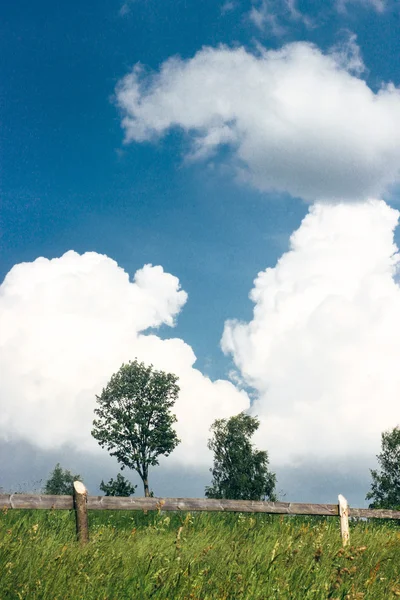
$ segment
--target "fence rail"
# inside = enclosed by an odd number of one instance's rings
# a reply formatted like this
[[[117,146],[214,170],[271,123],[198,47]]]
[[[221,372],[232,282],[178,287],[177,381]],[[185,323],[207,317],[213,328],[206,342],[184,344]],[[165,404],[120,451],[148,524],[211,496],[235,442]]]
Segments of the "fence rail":
[[[224,500],[197,498],[163,498],[87,496],[87,509],[92,510],[144,510],[183,511],[240,512],[298,515],[339,516],[338,504],[325,504],[232,500]],[[0,494],[0,509],[59,509],[72,510],[74,506],[73,496],[64,495]],[[349,517],[366,518],[400,519],[400,511],[381,509],[350,508],[349,507]]]
[[[86,490],[83,485],[78,486],[76,481],[74,486],[74,496],[17,494],[0,494],[0,509],[36,509],[75,510],[77,521],[77,530],[79,538],[84,541],[80,532],[82,527],[87,529],[87,515],[82,514],[82,506],[89,510],[129,510],[152,511],[156,510],[171,511],[190,511],[260,513],[291,515],[332,516],[340,517],[343,527],[343,520],[349,517],[362,518],[400,519],[400,511],[381,509],[348,508],[344,497],[339,496],[339,504],[317,504],[236,500],[193,498],[163,498],[88,496]],[[345,514],[340,509],[340,503],[343,499],[345,503]]]

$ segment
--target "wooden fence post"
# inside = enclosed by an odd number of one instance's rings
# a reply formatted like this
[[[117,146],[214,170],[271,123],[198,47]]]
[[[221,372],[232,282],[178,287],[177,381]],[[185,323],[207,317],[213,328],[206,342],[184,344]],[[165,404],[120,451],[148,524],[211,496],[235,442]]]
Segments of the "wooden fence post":
[[[341,495],[338,496],[339,506],[339,512],[340,520],[341,534],[343,546],[346,546],[349,542],[350,538],[349,531],[349,509],[347,500]]]
[[[83,483],[79,481],[75,481],[73,484],[74,492],[74,504],[76,519],[76,525],[77,537],[81,544],[86,544],[89,539],[88,519],[87,508],[87,491]]]

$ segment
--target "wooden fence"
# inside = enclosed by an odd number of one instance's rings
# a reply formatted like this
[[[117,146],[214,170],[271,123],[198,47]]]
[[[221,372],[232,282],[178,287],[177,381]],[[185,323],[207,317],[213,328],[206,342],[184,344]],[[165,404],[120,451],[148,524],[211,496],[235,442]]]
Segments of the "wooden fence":
[[[152,498],[136,497],[88,496],[85,486],[80,482],[74,482],[74,496],[14,494],[0,494],[0,509],[54,509],[75,510],[76,518],[78,539],[84,544],[88,539],[88,529],[87,510],[131,510],[152,511],[156,510],[169,511],[190,511],[260,513],[291,515],[331,516],[340,517],[341,534],[344,546],[349,542],[348,518],[360,518],[400,519],[400,511],[381,509],[366,509],[349,507],[344,497],[340,495],[338,504],[314,504],[283,502],[255,501],[193,498]]]

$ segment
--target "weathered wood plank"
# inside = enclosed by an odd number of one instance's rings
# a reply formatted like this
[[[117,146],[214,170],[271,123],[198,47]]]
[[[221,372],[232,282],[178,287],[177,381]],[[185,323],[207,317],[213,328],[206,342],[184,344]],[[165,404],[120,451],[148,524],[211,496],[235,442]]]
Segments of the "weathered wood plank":
[[[0,494],[0,510],[5,508],[14,509],[73,509],[73,497],[65,495],[47,495],[25,494]]]
[[[338,506],[333,504],[309,504],[274,502],[265,502],[233,500],[223,500],[196,498],[158,498],[122,497],[88,496],[88,510],[155,510],[160,509],[164,511],[201,511],[240,512],[303,515],[317,515],[338,516]]]
[[[370,518],[398,519],[400,519],[400,511],[391,510],[387,509],[372,509],[354,508],[349,508],[349,517]]]
[[[92,510],[155,510],[160,509],[166,511],[208,511],[213,512],[218,511],[280,514],[297,515],[313,515],[338,516],[338,504],[315,504],[272,502],[241,501],[235,500],[221,500],[198,498],[159,498],[88,496],[87,509]],[[12,509],[63,509],[70,510],[74,508],[72,496],[22,494],[0,494],[0,510],[5,508]],[[349,517],[368,518],[400,519],[400,511],[380,509],[366,509],[349,507]]]

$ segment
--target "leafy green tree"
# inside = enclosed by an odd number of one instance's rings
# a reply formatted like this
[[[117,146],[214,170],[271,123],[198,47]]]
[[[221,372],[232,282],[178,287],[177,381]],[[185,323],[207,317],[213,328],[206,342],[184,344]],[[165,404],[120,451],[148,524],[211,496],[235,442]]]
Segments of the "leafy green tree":
[[[393,430],[389,430],[381,434],[381,452],[377,457],[380,468],[380,471],[376,470],[370,470],[372,478],[371,489],[366,496],[366,500],[373,500],[368,507],[373,508],[400,509],[400,429],[397,425]]]
[[[116,480],[112,479],[106,484],[102,479],[100,486],[100,490],[104,492],[106,496],[110,496],[127,497],[133,495],[137,486],[132,484],[119,473],[118,472]]]
[[[45,485],[43,491],[44,494],[55,495],[73,495],[73,481],[81,481],[80,475],[74,475],[68,470],[63,470],[58,462],[55,467]]]
[[[210,470],[213,476],[212,485],[206,487],[205,494],[208,498],[257,500],[268,499],[272,501],[276,500],[275,488],[277,476],[268,470],[268,457],[267,452],[254,449],[250,439],[259,426],[259,419],[242,413],[227,419],[217,419],[211,427],[212,437],[208,442],[208,448],[214,452],[214,466]]]
[[[179,394],[178,378],[173,374],[154,370],[152,365],[148,366],[135,360],[121,366],[118,372],[114,374],[100,396],[96,396],[98,405],[94,412],[98,418],[93,421],[92,435],[102,447],[106,447],[111,456],[115,456],[123,469],[127,467],[136,471],[142,479],[146,498],[150,495],[148,479],[149,466],[159,465],[158,456],[168,456],[180,442],[173,427],[177,417],[170,412]]]

